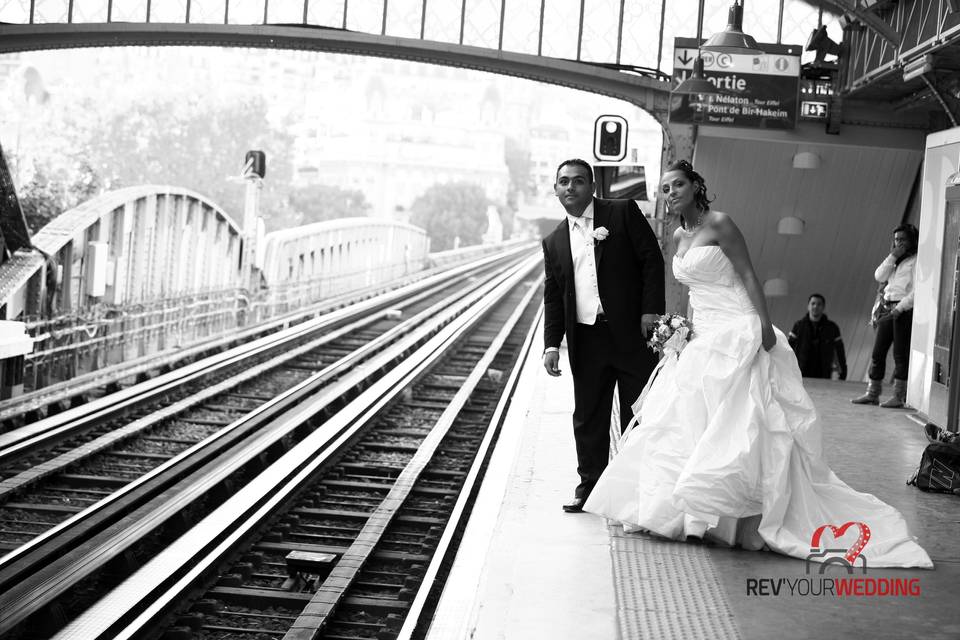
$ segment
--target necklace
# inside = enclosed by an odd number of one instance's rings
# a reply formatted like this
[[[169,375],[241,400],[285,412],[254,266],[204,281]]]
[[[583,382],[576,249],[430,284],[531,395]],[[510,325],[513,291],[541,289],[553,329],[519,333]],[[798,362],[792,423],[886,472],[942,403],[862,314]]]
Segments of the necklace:
[[[689,228],[680,227],[680,231],[684,236],[689,238],[694,236],[698,231],[701,227],[704,211],[701,211],[695,223]]]

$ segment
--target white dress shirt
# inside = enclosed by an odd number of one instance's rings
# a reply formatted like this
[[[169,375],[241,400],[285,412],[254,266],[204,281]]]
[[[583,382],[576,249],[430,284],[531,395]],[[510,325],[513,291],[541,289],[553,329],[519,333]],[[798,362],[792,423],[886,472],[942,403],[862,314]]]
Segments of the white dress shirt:
[[[594,209],[592,201],[579,218],[567,214],[569,229],[571,255],[574,268],[574,282],[576,297],[576,318],[578,323],[590,325],[595,324],[597,315],[603,312],[599,292],[594,248],[596,242],[592,236]]]
[[[916,255],[910,256],[897,265],[894,256],[888,255],[886,259],[879,265],[875,272],[875,278],[877,282],[887,282],[883,296],[885,301],[898,301],[896,308],[903,312],[912,309],[914,305],[914,277],[916,261]]]

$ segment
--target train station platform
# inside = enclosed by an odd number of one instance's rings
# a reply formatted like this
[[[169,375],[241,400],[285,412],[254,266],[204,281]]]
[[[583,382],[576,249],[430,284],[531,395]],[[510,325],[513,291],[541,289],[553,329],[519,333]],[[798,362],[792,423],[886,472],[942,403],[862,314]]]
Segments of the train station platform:
[[[780,640],[841,637],[960,639],[960,616],[955,599],[960,580],[960,496],[924,493],[904,483],[917,467],[926,442],[921,425],[908,411],[851,405],[849,399],[863,392],[861,383],[820,380],[806,380],[807,388],[823,418],[825,457],[839,477],[857,490],[869,492],[899,509],[935,564],[935,570],[869,570],[869,577],[902,579],[917,591],[912,595],[859,596],[805,595],[806,561],[771,553],[666,541],[638,534],[625,534],[621,527],[592,514],[565,514],[560,506],[571,498],[577,479],[571,424],[572,380],[566,365],[560,378],[551,378],[543,371],[536,342],[522,372],[513,404],[428,634],[430,639],[515,640],[650,640],[699,639]]]

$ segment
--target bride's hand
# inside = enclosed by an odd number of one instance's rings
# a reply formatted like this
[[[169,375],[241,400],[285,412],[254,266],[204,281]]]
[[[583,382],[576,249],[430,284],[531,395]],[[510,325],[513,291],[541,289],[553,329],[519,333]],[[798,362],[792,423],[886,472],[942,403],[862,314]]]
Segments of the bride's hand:
[[[762,326],[761,334],[762,340],[762,347],[769,352],[775,345],[777,340],[772,325],[768,324]]]

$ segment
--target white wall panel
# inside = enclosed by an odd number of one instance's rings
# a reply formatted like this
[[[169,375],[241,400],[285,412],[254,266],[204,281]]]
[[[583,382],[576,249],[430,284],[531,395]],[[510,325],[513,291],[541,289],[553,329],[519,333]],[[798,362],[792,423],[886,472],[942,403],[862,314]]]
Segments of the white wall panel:
[[[740,129],[703,128],[698,139],[694,164],[707,181],[709,194],[717,196],[713,208],[730,214],[742,230],[760,280],[781,276],[789,282],[788,296],[767,299],[773,322],[786,333],[804,315],[809,294],[819,292],[827,298],[826,314],[839,324],[847,350],[850,380],[864,377],[873,343],[873,331],[867,324],[876,289],[872,272],[888,252],[892,229],[902,220],[922,157],[922,136],[916,132],[880,137],[870,130],[863,139],[852,127],[845,137],[822,135],[821,125],[802,126],[795,132],[769,132]],[[790,214],[806,221],[804,233],[796,237],[777,234],[779,219]],[[820,157],[819,169],[793,169],[792,158],[799,151],[812,151]],[[880,139],[891,146],[881,146]]]
[[[941,406],[945,399],[940,397],[938,407],[933,407],[934,363],[933,356],[936,333],[937,309],[940,284],[945,222],[945,191],[947,180],[960,169],[960,127],[929,135],[927,139],[921,188],[920,240],[918,253],[914,319],[911,346],[910,374],[908,384],[908,402],[945,427],[945,415],[934,415],[946,410]]]

